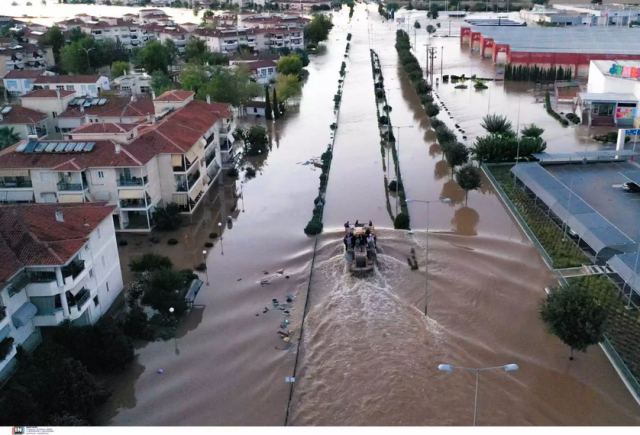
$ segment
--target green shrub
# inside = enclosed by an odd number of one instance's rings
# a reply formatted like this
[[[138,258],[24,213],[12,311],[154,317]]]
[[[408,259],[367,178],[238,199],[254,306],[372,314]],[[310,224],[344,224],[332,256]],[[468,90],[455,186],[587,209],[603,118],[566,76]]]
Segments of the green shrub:
[[[170,203],[165,206],[158,206],[155,208],[154,215],[155,228],[160,231],[170,231],[178,229],[182,222],[182,217],[180,213],[180,209],[178,205],[174,203]]]
[[[130,261],[129,267],[131,271],[136,272],[152,271],[166,269],[171,269],[173,265],[169,257],[164,256],[152,253],[145,253],[139,258],[135,258]]]
[[[310,235],[316,235],[321,233],[323,229],[323,225],[321,220],[317,219],[314,216],[308,223],[304,230],[305,234]]]
[[[410,229],[410,223],[409,216],[404,213],[400,213],[395,217],[394,222],[394,228],[397,229]]]

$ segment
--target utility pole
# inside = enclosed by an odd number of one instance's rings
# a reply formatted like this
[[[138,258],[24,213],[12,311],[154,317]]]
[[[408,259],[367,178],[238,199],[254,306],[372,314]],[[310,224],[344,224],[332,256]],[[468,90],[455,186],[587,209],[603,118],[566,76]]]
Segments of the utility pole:
[[[442,81],[443,73],[443,56],[444,46],[441,46],[441,50],[440,65],[440,69],[441,79]]]
[[[425,46],[425,76],[428,80],[429,72],[429,49],[430,45],[428,44],[424,44]]]
[[[436,53],[437,47],[428,47],[428,55],[427,64],[429,64],[429,58],[430,60],[429,73],[429,77],[430,85],[433,86],[433,82],[434,60],[435,56],[436,58]]]

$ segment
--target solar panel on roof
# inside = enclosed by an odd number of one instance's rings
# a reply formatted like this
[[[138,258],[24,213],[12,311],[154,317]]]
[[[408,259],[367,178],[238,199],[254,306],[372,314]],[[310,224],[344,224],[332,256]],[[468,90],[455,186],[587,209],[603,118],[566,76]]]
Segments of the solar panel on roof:
[[[82,143],[76,143],[74,148],[74,152],[79,152],[83,150],[85,144],[81,142]]]
[[[64,151],[67,152],[72,152],[75,147],[76,144],[72,142],[68,143],[67,144]]]
[[[48,143],[45,149],[45,152],[53,152],[53,151],[56,147],[57,146],[57,142],[50,142],[52,143]]]
[[[44,150],[48,144],[44,142],[38,142],[34,150],[34,152],[38,152],[37,153],[44,151]]]
[[[81,104],[85,107],[90,107],[91,105],[91,101],[89,100],[85,100],[83,104]]]
[[[23,152],[23,151],[27,145],[27,143],[25,142],[17,146],[16,151],[19,152]]]
[[[58,143],[54,151],[57,152],[63,152],[67,144],[66,142],[61,142],[59,143]]]
[[[31,153],[35,149],[38,144],[38,142],[36,141],[30,141],[26,146],[24,150],[25,153]]]
[[[106,104],[107,100],[103,98],[101,98],[98,103],[98,105],[102,105]]]
[[[99,99],[97,98],[95,98],[91,100],[91,104],[93,105],[97,105],[99,101]]]
[[[12,109],[12,107],[10,106],[7,106],[3,107],[0,113],[5,114],[9,113]]]
[[[89,152],[92,151],[95,145],[95,142],[90,142],[85,145],[84,150],[85,152]]]

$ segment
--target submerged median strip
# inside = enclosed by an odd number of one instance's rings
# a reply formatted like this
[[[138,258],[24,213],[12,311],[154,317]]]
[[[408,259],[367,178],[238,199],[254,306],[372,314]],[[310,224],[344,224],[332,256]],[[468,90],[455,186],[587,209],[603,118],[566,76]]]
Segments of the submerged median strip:
[[[377,119],[380,136],[380,145],[383,169],[385,173],[384,179],[387,210],[394,224],[394,229],[410,229],[410,218],[406,200],[406,196],[402,180],[395,140],[392,129],[391,121],[389,112],[391,108],[388,104],[384,87],[384,80],[378,55],[374,50],[370,50],[371,63],[374,86]],[[395,180],[389,181],[387,174],[390,170],[385,163],[385,154],[390,149],[394,162]],[[389,199],[389,190],[395,191],[400,203],[401,212],[394,216]],[[385,114],[381,116],[381,109]]]
[[[339,120],[339,114],[344,84],[344,79],[346,75],[346,62],[342,61],[339,73],[338,88],[336,93],[333,98],[334,104],[334,121],[330,126],[330,141],[325,152],[321,156],[321,166],[320,185],[318,191],[318,195],[314,200],[314,206],[311,218],[304,229],[305,234],[310,235],[316,235],[322,232],[323,228],[323,213],[325,202],[325,197],[331,163],[333,155],[333,151]],[[345,49],[345,58],[347,57],[350,49],[350,42],[347,42]],[[347,33],[347,41],[351,41],[351,33]]]

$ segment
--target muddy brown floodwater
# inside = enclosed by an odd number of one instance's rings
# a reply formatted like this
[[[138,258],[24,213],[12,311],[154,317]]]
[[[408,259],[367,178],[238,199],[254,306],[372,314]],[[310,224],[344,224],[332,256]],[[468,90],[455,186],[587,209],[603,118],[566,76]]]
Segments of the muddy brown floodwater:
[[[303,234],[317,192],[319,171],[305,162],[320,155],[328,143],[334,94],[348,31],[353,38],[325,210],[325,232],[319,239],[288,424],[388,425],[472,423],[473,379],[467,372],[446,375],[435,370],[440,362],[471,366],[483,366],[517,362],[521,369],[514,373],[482,373],[480,384],[478,424],[488,425],[640,424],[639,410],[599,348],[594,347],[569,364],[567,348],[547,332],[537,316],[538,305],[553,280],[537,253],[510,218],[487,182],[465,202],[464,195],[452,179],[417,101],[399,68],[393,46],[395,24],[381,20],[374,5],[357,4],[350,23],[346,8],[335,14],[326,53],[313,57],[299,108],[269,127],[273,147],[266,157],[250,163],[258,168],[258,176],[243,183],[244,202],[233,198],[239,184],[229,180],[215,189],[189,225],[174,233],[159,235],[161,243],[153,244],[145,237],[131,237],[123,252],[122,264],[148,250],[168,254],[178,267],[193,267],[202,261],[202,246],[230,214],[233,224],[207,253],[209,283],[198,296],[198,305],[183,322],[175,339],[139,345],[135,362],[127,373],[112,380],[114,394],[100,415],[100,423],[119,425],[283,425],[291,387],[284,378],[292,375],[315,242]],[[408,196],[425,200],[448,196],[450,204],[432,203],[429,217],[423,204],[410,204],[413,233],[392,230],[384,201],[383,176],[368,51],[370,44],[380,55],[394,125],[415,125],[401,132],[400,164]],[[342,257],[341,227],[344,220],[372,219],[380,229],[379,242],[383,251],[378,271],[372,276],[358,281],[346,273]],[[428,318],[424,317],[426,224],[430,232]],[[276,333],[285,319],[294,339],[289,346]],[[479,60],[460,53],[453,64],[471,69]],[[410,271],[406,259],[413,246],[421,269]],[[283,302],[291,298],[290,317],[271,303],[274,298]],[[539,119],[526,112],[521,113],[522,124]],[[465,121],[470,129],[479,122],[479,113]],[[180,240],[177,246],[166,246],[169,236]]]

